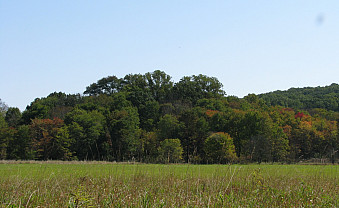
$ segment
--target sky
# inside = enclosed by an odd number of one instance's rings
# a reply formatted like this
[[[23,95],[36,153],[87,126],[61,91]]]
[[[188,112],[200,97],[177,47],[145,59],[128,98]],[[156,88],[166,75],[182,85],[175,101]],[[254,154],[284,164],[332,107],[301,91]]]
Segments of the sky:
[[[235,1],[225,0],[143,0],[126,0],[122,1],[110,0],[91,1],[87,0],[40,0],[0,0],[0,99],[8,105],[23,110],[36,98],[47,97],[51,92],[81,93],[91,84],[104,77],[115,75],[120,78],[128,74],[142,74],[156,70],[162,70],[171,76],[173,81],[177,82],[184,76],[203,74],[209,76],[218,78],[227,94],[242,97],[250,93],[258,94],[278,90],[286,90],[292,87],[307,87],[326,86],[339,81],[339,1],[335,0],[321,1],[303,0],[270,1],[252,0]]]

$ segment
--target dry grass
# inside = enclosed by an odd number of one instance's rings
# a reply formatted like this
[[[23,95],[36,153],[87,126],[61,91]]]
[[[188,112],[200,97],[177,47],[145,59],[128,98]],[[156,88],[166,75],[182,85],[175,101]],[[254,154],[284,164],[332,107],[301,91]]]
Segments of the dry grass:
[[[61,161],[19,163],[2,161],[0,165],[0,207],[148,207],[338,207],[339,166],[325,166],[271,165],[233,165],[229,166],[223,165],[159,165],[137,164],[117,164],[105,162],[59,162]]]

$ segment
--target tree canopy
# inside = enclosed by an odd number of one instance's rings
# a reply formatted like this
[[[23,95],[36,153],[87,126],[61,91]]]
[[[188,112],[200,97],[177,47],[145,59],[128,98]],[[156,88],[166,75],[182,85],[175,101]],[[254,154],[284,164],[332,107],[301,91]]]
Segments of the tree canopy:
[[[301,109],[306,110],[316,108],[320,108],[332,111],[339,112],[339,85],[335,83],[331,84],[331,85],[323,87],[319,87],[311,88],[313,87],[297,88],[292,88],[288,90],[284,91],[276,91],[259,95],[259,97],[265,101],[267,105],[272,106],[278,105],[292,108],[297,109]]]
[[[175,162],[205,163],[262,162],[295,162],[317,158],[334,162],[338,160],[339,137],[338,132],[339,112],[338,107],[339,85],[335,84],[325,87],[292,89],[285,91],[278,91],[260,95],[250,94],[242,98],[227,95],[217,78],[200,75],[185,76],[176,83],[163,71],[157,70],[143,74],[129,74],[121,78],[110,76],[101,79],[87,87],[83,95],[55,92],[43,98],[36,98],[22,113],[18,108],[9,107],[0,100],[0,159],[75,160],[98,160],[154,162],[168,163]]]

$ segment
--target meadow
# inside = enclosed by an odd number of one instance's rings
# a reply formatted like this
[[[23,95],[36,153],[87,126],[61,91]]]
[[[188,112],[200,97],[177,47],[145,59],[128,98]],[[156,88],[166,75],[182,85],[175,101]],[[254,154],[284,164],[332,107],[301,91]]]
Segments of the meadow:
[[[0,207],[339,207],[339,165],[332,165],[221,165],[157,164],[122,164],[102,162],[19,162],[1,161],[0,166]]]

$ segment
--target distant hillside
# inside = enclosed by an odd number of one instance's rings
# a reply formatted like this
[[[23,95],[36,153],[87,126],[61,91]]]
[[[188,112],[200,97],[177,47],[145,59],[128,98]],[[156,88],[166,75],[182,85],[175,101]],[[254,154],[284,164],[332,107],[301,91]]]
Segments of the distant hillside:
[[[334,83],[329,86],[321,87],[292,88],[286,91],[280,91],[280,90],[268,93],[257,95],[261,98],[264,99],[267,105],[271,106],[278,105],[291,108],[298,109],[304,109],[321,108],[332,111],[339,112],[339,85]]]

